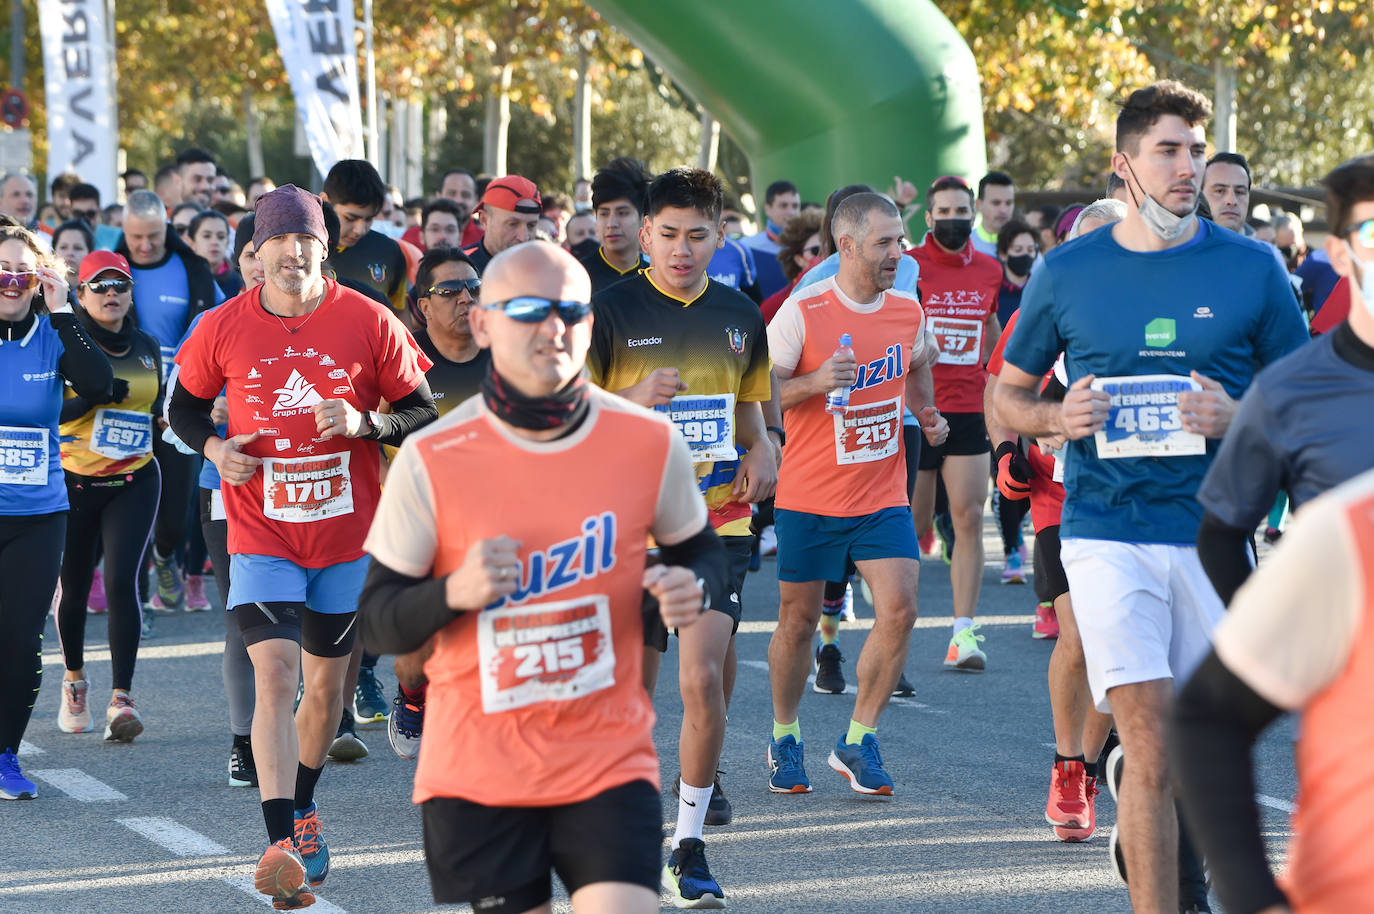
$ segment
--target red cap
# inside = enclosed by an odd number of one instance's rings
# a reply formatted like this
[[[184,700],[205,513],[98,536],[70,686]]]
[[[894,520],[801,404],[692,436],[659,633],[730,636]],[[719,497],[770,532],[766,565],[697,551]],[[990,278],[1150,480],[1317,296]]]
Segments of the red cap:
[[[541,198],[536,185],[528,179],[517,175],[509,175],[492,180],[487,187],[478,206],[479,208],[490,205],[500,209],[516,212],[538,214],[542,212]]]
[[[98,250],[86,255],[81,262],[79,270],[79,281],[84,284],[105,271],[114,271],[122,274],[127,278],[132,279],[131,270],[124,256],[112,251]]]

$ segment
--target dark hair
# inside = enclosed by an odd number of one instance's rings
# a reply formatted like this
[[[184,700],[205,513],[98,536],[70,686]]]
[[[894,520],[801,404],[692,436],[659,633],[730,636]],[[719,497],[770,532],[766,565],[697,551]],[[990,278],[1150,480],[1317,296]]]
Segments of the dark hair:
[[[1212,103],[1203,95],[1174,80],[1161,80],[1147,87],[1134,90],[1122,105],[1116,121],[1116,151],[1139,152],[1139,139],[1164,116],[1173,115],[1180,117],[1191,127],[1206,122],[1212,115]]]
[[[94,235],[83,219],[73,219],[61,224],[54,229],[52,235],[52,246],[54,254],[62,234],[69,231],[75,231],[82,235],[87,247],[88,252],[96,250]]]
[[[479,201],[484,194],[487,187],[495,177],[491,175],[482,174],[474,177],[475,188],[476,196]]]
[[[1039,242],[1035,231],[1025,222],[1015,217],[1007,221],[999,231],[997,238],[996,249],[999,255],[1006,254],[1014,241],[1019,235],[1026,234],[1030,235],[1033,242],[1038,246]]]
[[[560,192],[553,193],[542,196],[541,214],[546,214],[551,210],[560,209],[566,212],[570,212],[574,210],[572,198],[567,194]]]
[[[1267,228],[1273,228],[1272,224],[1267,220],[1255,218],[1252,218],[1247,221],[1251,228],[1257,231]]]
[[[187,237],[193,239],[201,226],[207,221],[213,219],[222,220],[226,228],[232,235],[232,228],[226,215],[213,209],[201,210],[188,224]]]
[[[967,192],[971,206],[974,201],[974,191],[963,178],[951,175],[936,179],[928,188],[926,196],[926,209],[929,210],[933,208],[934,195],[938,192],[949,190],[959,190]]]
[[[1056,222],[1060,214],[1060,208],[1052,204],[1047,204],[1034,208],[1032,211],[1040,214],[1041,230],[1048,229],[1053,230]]]
[[[647,213],[651,218],[667,207],[697,210],[714,224],[718,224],[723,203],[723,184],[713,173],[701,169],[679,166],[661,174],[649,185],[647,195]]]
[[[322,190],[334,206],[350,205],[381,210],[387,193],[386,187],[375,167],[367,161],[359,159],[342,159],[335,163],[326,176]]]
[[[142,171],[135,169],[129,169],[121,173],[120,177],[126,181],[131,177],[140,177],[147,181],[147,175]]]
[[[247,208],[236,203],[231,200],[220,200],[211,204],[209,209],[232,219],[244,213],[250,212]]]
[[[644,214],[647,190],[651,177],[642,161],[629,157],[620,157],[613,160],[597,171],[591,182],[591,200],[593,210],[620,199],[627,199],[639,215]]]
[[[1114,171],[1109,174],[1104,196],[1111,197],[1115,194],[1115,192],[1126,186],[1125,180],[1118,175]]]
[[[176,215],[185,210],[191,210],[197,214],[203,212],[205,208],[193,201],[185,201],[174,207],[169,215],[169,222],[175,219]]]
[[[427,225],[431,214],[435,212],[447,213],[453,216],[461,226],[462,220],[462,208],[451,199],[439,197],[426,202],[421,210],[421,230]]]
[[[242,273],[239,267],[239,261],[246,246],[251,243],[255,225],[255,215],[250,212],[240,220],[235,230],[232,254],[231,268]]]
[[[171,178],[179,173],[178,167],[174,162],[160,167],[155,174],[153,188]]]
[[[804,247],[809,236],[820,233],[823,215],[818,209],[807,209],[802,211],[787,222],[777,240],[779,248],[777,257],[785,277],[790,283],[801,271],[794,261],[796,256],[804,253]]]
[[[327,259],[338,246],[341,228],[341,222],[333,205],[330,201],[321,200],[321,206],[324,225],[326,230],[327,242],[325,254]]]
[[[436,268],[446,263],[458,262],[467,264],[480,274],[468,256],[457,247],[441,247],[427,250],[417,265],[416,281],[413,287],[413,293],[416,300],[426,296],[433,283],[433,276]]]
[[[68,189],[68,196],[71,201],[91,199],[96,201],[98,207],[100,200],[100,192],[95,186],[88,183],[79,183]]]
[[[74,172],[68,171],[60,174],[52,180],[50,187],[51,196],[55,196],[60,192],[69,193],[72,188],[82,183],[81,177]]]
[[[857,193],[871,193],[875,191],[871,186],[864,184],[854,184],[844,186],[835,190],[828,196],[820,229],[821,257],[828,257],[836,251],[832,228],[832,224],[835,211],[846,198]]]
[[[1014,187],[1014,181],[1010,175],[1001,171],[990,171],[979,180],[977,187],[977,199],[984,200],[985,190],[988,185]]]
[[[212,154],[200,147],[190,147],[178,154],[175,160],[175,164],[179,169],[186,165],[207,163],[215,165],[218,173],[218,162]]]
[[[472,172],[464,168],[458,167],[447,169],[440,177],[438,187],[441,191],[444,184],[450,176],[457,175],[461,175],[466,176],[473,181],[475,187],[477,182],[475,177]]]
[[[428,202],[428,198],[422,197],[413,197],[406,199],[403,203],[403,208],[408,215],[412,213],[422,213],[424,205]]]
[[[1204,184],[1206,169],[1215,164],[1229,164],[1241,167],[1247,176],[1247,187],[1251,186],[1253,179],[1249,164],[1245,157],[1241,154],[1233,152],[1218,152],[1208,159],[1204,171]]]
[[[777,180],[768,185],[765,194],[765,205],[771,205],[779,194],[799,194],[798,189],[794,183],[786,180]]]
[[[1354,204],[1374,200],[1374,155],[1365,155],[1348,161],[1338,166],[1323,178],[1322,183],[1326,187],[1327,209],[1327,221],[1333,233],[1344,237],[1353,227],[1349,223]]]

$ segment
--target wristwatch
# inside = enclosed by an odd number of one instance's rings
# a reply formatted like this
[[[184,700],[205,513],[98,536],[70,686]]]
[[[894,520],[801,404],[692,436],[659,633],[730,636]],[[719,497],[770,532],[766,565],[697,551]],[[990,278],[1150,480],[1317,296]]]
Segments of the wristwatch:
[[[786,436],[784,429],[781,427],[769,425],[771,426],[766,426],[766,431],[775,433],[778,437],[780,447],[785,446]]]
[[[381,424],[378,416],[374,411],[366,410],[362,414],[365,429],[364,433],[361,437],[373,439],[377,438],[381,430]]]

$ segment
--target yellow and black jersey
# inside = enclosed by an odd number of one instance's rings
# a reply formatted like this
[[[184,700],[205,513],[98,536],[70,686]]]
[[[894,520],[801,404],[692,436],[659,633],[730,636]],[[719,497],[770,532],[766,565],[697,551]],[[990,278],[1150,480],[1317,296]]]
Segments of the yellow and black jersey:
[[[329,278],[348,280],[371,288],[386,298],[397,312],[406,311],[407,265],[404,254],[396,241],[374,230],[369,230],[358,242],[348,248],[336,249],[323,266],[323,274]]]
[[[747,534],[750,506],[728,500],[738,464],[733,413],[737,403],[767,401],[771,395],[771,368],[764,322],[757,306],[741,292],[710,280],[701,294],[687,301],[661,290],[645,269],[593,296],[594,318],[588,361],[592,382],[612,393],[633,386],[659,368],[676,368],[687,389],[659,410],[670,417],[689,445],[713,524],[723,535]]]
[[[603,248],[598,244],[593,251],[578,260],[588,272],[591,282],[593,296],[613,284],[634,276],[636,272],[649,266],[649,261],[644,254],[640,253],[637,263],[628,270],[623,272],[611,264],[606,257]]]
[[[151,461],[154,438],[158,431],[154,409],[161,406],[162,384],[159,342],[146,333],[134,330],[128,350],[121,355],[106,354],[115,377],[128,383],[128,397],[117,403],[107,403],[92,407],[62,422],[59,427],[61,463],[64,470],[82,476],[104,477],[130,473]],[[64,418],[86,404],[68,387],[65,392]]]
[[[465,362],[451,362],[438,351],[425,328],[413,334],[416,342],[433,364],[426,374],[426,379],[433,395],[434,402],[441,416],[480,391],[483,379],[491,360],[490,349],[479,349],[475,357]]]

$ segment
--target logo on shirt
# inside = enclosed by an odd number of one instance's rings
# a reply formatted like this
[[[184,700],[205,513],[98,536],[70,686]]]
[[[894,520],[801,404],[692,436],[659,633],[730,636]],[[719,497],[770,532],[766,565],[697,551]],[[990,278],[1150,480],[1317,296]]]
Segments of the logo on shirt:
[[[314,358],[320,354],[312,347],[308,347],[303,354],[302,352],[302,357],[309,358]]]
[[[260,358],[260,362],[270,365],[276,361],[280,360],[280,357],[269,357],[271,358],[263,357],[265,358]]]
[[[385,283],[388,270],[384,264],[374,264],[368,264],[369,275],[375,283]]]
[[[351,387],[344,385],[333,388],[333,395],[341,395],[349,393],[351,391]]]
[[[631,338],[627,338],[627,347],[630,348],[662,344],[663,340],[659,337],[648,337],[639,339]]]
[[[328,354],[321,356],[318,364],[322,367],[333,367],[336,363]]]
[[[503,597],[486,607],[492,609],[507,604],[520,604],[530,599],[561,590],[615,568],[616,514],[608,512],[584,519],[577,535],[554,544],[543,550],[534,551],[517,562],[516,589],[509,597]]]
[[[281,451],[288,450],[291,446],[291,442],[289,438],[279,438],[275,440],[276,450]]]
[[[57,372],[54,368],[43,372],[33,373],[23,373],[23,379],[27,382],[43,382],[52,380],[57,377]]]
[[[250,395],[245,398],[245,403],[250,404],[262,404],[264,401],[259,397],[255,395]]]
[[[337,368],[329,372],[328,377],[335,380],[340,380],[347,377],[347,371],[341,368]]]
[[[1156,318],[1145,325],[1145,345],[1149,348],[1161,349],[1166,348],[1173,344],[1176,339],[1176,323],[1174,319],[1168,318]]]
[[[145,368],[147,370],[151,371],[156,370],[156,363],[150,355],[144,355],[140,356],[140,362]]]
[[[250,379],[260,379],[262,376],[260,372],[255,367],[251,367],[249,372],[247,376]]]
[[[323,399],[315,389],[313,384],[309,383],[297,370],[293,369],[284,386],[273,391],[280,396],[273,408],[274,413],[305,409],[323,401]]]
[[[1215,316],[1211,308],[1207,306],[1198,306],[1193,314],[1194,318],[1205,319],[1209,319]]]
[[[895,344],[887,348],[883,357],[858,366],[856,382],[850,390],[860,390],[880,384],[887,381],[901,378],[904,374],[903,348],[901,344]]]
[[[735,327],[728,327],[725,331],[729,348],[731,352],[737,355],[744,354],[747,336],[747,332]]]

